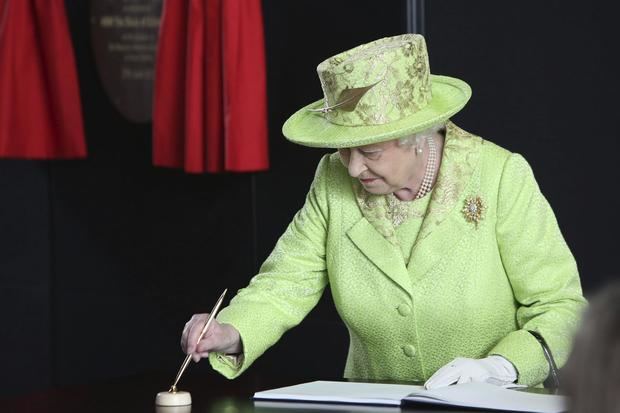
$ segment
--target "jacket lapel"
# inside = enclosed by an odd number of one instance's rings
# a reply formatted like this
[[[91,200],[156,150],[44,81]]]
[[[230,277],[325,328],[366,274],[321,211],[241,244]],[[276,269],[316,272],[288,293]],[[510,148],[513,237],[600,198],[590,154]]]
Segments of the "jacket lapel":
[[[468,133],[449,122],[447,126],[446,135],[439,173],[426,214],[415,242],[408,266],[409,273],[415,274],[414,280],[422,276],[435,266],[442,257],[448,256],[462,238],[471,228],[461,211],[467,196],[478,191],[479,181],[475,176],[483,142],[481,138]]]
[[[348,236],[361,252],[383,272],[411,296],[411,281],[401,252],[398,245],[391,244],[364,216],[352,228],[347,231]]]

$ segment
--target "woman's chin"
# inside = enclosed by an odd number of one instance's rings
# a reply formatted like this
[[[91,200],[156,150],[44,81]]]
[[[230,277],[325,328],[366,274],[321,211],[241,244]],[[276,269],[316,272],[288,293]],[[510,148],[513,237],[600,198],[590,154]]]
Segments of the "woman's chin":
[[[365,190],[369,193],[373,194],[374,195],[386,195],[392,192],[394,192],[382,185],[381,186],[377,185],[377,186],[364,185]]]

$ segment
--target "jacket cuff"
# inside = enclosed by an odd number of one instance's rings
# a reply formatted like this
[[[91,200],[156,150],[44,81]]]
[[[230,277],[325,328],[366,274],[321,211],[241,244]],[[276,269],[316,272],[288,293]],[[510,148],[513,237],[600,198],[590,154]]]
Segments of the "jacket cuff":
[[[215,370],[227,378],[232,379],[238,376],[241,372],[244,360],[244,354],[236,355],[229,355],[220,353],[213,352],[209,354],[209,361],[213,369]]]
[[[529,386],[534,386],[543,382],[547,377],[549,373],[549,367],[539,342],[528,332],[524,330],[517,330],[506,335],[487,355],[499,355],[511,362],[517,371],[517,383]]]
[[[249,317],[245,317],[240,313],[238,308],[229,306],[221,310],[216,319],[223,324],[230,324],[239,332],[242,345],[242,353],[236,357],[219,353],[213,352],[209,354],[209,360],[212,368],[224,376],[229,379],[234,379],[243,373],[253,362],[260,355],[259,351],[252,346],[252,341],[249,337],[250,336],[251,327],[247,325]]]

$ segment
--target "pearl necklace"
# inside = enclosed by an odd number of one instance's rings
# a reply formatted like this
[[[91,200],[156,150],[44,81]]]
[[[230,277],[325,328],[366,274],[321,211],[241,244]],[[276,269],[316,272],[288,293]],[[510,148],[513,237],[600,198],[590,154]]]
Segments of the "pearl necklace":
[[[429,153],[427,161],[425,173],[420,187],[414,199],[419,199],[425,196],[432,188],[432,184],[437,158],[437,150],[436,145],[434,140],[431,136],[427,136],[426,140],[429,147]]]
[[[392,193],[386,197],[387,205],[386,216],[391,222],[394,228],[398,227],[410,217],[414,216],[418,218],[424,218],[425,212],[413,209],[413,203],[408,201],[401,201]],[[437,158],[437,148],[434,139],[427,135],[426,140],[429,147],[429,152],[425,172],[420,187],[413,200],[419,199],[425,196],[432,188],[432,184]],[[373,208],[366,201],[365,203],[366,207]]]

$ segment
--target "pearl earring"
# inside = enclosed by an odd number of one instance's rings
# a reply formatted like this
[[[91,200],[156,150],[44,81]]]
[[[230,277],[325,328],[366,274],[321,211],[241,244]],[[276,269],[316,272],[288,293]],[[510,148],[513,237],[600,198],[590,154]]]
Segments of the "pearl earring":
[[[421,135],[417,134],[415,135],[416,147],[416,151],[415,149],[416,155],[420,155],[423,153],[423,149],[422,146],[424,138]]]

